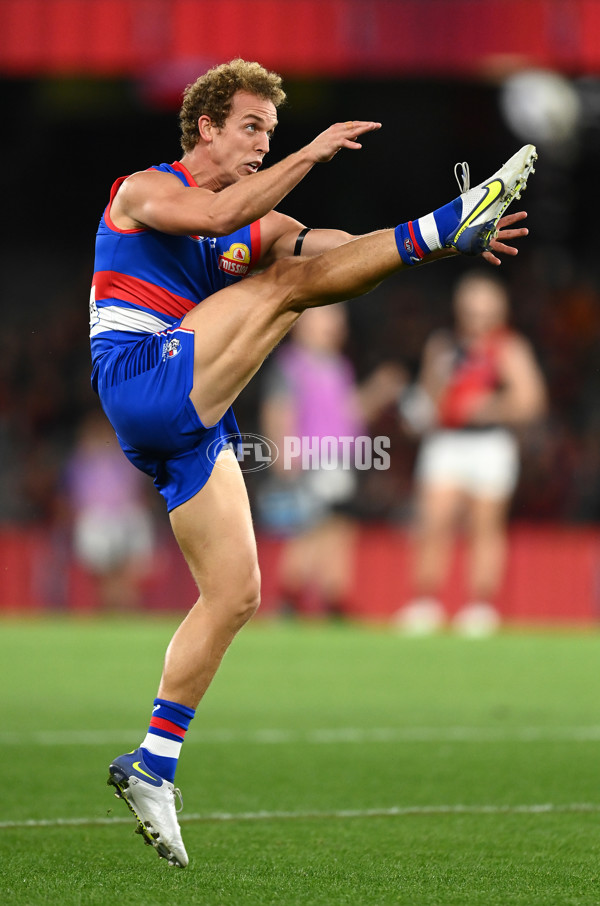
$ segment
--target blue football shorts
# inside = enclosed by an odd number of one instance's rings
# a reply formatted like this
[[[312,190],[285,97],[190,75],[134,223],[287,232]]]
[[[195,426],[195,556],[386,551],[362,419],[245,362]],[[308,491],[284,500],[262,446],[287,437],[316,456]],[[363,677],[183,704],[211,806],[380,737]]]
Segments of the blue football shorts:
[[[114,428],[124,453],[137,468],[153,477],[155,485],[164,498],[170,511],[195,495],[209,479],[217,456],[228,443],[235,442],[239,436],[239,429],[231,407],[215,425],[207,427],[202,423],[189,397],[193,384],[194,332],[174,325],[171,329],[118,346],[99,357],[94,370],[94,383],[106,414]]]

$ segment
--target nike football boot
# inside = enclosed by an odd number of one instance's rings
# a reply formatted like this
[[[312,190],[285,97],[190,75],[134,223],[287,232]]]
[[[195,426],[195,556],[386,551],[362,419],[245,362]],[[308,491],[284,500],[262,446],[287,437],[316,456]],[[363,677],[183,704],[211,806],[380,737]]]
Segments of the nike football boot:
[[[145,763],[138,748],[130,753],[119,756],[109,765],[109,775],[107,783],[115,788],[115,797],[123,799],[137,820],[138,825],[136,830],[143,838],[145,843],[154,847],[160,857],[165,858],[169,864],[183,868],[188,865],[188,857],[182,840],[175,803],[176,797],[183,806],[180,791],[174,785],[155,774]]]
[[[453,248],[465,255],[478,255],[487,249],[495,235],[497,223],[513,200],[520,198],[521,192],[525,190],[529,175],[534,172],[534,163],[538,157],[535,146],[530,144],[524,146],[509,159],[495,174],[474,188],[470,188],[470,176],[468,164],[463,162],[456,165],[455,174],[462,194],[456,201],[462,203],[462,213],[459,212],[460,221],[458,227],[442,240],[443,247]]]

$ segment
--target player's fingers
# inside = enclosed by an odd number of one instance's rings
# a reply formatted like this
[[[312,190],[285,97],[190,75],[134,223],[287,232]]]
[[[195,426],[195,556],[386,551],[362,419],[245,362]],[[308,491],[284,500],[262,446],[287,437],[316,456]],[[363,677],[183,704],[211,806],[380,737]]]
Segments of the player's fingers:
[[[499,231],[514,224],[515,223],[521,221],[527,217],[527,212],[523,211],[515,212],[505,215],[498,221],[497,227]]]
[[[494,240],[490,245],[488,250],[494,254],[502,254],[507,255],[514,256],[518,254],[518,249],[512,246],[504,244],[504,243],[497,240]]]
[[[351,137],[355,138],[362,134],[380,129],[382,124],[374,121],[363,121],[349,120],[342,124],[346,133],[350,133]]]
[[[345,131],[349,131],[351,135],[342,139],[340,146],[352,150],[362,148],[362,144],[357,141],[358,137],[367,133],[382,128],[380,123],[365,121],[347,121],[344,125]]]
[[[363,145],[358,142],[350,139],[345,139],[340,142],[340,148],[351,149],[361,149]]]
[[[501,265],[501,260],[495,256],[490,250],[483,252],[482,257],[489,263],[495,266]]]
[[[505,241],[508,240],[513,240],[518,238],[527,236],[529,234],[529,230],[526,228],[521,228],[517,229],[504,229],[496,232],[495,240]]]

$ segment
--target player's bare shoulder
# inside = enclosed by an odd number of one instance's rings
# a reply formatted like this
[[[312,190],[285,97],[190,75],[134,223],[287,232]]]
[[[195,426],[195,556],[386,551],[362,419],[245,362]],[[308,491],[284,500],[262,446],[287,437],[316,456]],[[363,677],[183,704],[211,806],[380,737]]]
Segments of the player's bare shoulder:
[[[120,229],[128,230],[143,227],[149,225],[146,218],[149,207],[155,202],[165,199],[177,198],[185,191],[184,187],[178,177],[173,174],[153,169],[148,169],[141,171],[137,171],[123,180],[116,194],[111,207],[111,217],[115,225]]]
[[[522,334],[513,330],[507,330],[503,337],[503,341],[499,350],[499,360],[508,367],[518,366],[522,363],[534,363],[536,358],[531,342]]]

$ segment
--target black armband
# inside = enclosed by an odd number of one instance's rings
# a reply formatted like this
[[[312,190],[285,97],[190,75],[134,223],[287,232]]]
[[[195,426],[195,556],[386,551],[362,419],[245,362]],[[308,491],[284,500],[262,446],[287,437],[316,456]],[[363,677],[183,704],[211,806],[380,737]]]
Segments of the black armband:
[[[306,227],[302,229],[298,235],[294,248],[293,256],[299,256],[301,253],[302,245],[305,237],[311,228]]]

